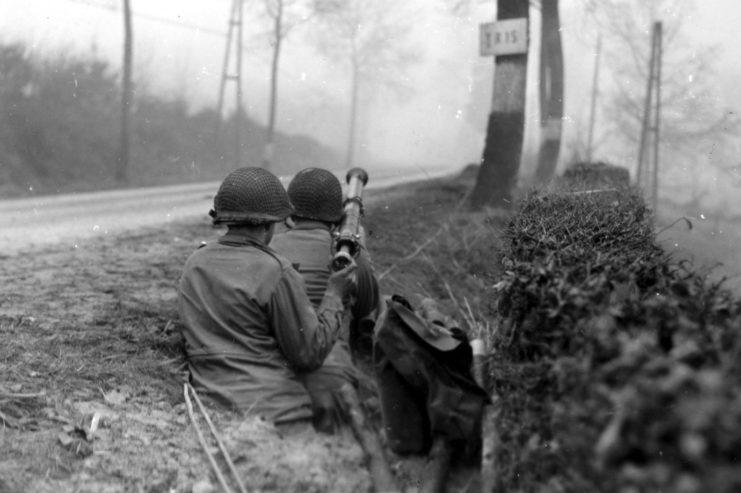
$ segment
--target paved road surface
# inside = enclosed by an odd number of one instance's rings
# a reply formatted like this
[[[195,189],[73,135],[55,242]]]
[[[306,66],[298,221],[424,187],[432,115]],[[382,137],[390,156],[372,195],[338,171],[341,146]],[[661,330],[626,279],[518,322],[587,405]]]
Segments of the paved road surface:
[[[164,225],[170,222],[206,215],[213,203],[213,196],[218,188],[219,182],[207,183],[49,196],[0,201],[0,253],[14,253],[35,245],[66,244],[73,248],[86,239],[101,235],[115,234],[146,226]],[[445,175],[458,170],[438,167],[426,170],[411,168],[371,171],[368,186],[369,191],[400,183]],[[281,178],[287,184],[291,177]]]
[[[683,221],[677,222],[670,227],[666,227],[657,237],[658,244],[664,248],[675,260],[686,259],[691,260],[695,270],[707,275],[712,280],[718,281],[725,277],[724,286],[741,295],[741,242],[741,223],[719,219],[715,220],[703,216],[690,219],[693,226],[690,230]],[[669,219],[664,219],[663,224],[668,224],[681,215],[677,214]]]

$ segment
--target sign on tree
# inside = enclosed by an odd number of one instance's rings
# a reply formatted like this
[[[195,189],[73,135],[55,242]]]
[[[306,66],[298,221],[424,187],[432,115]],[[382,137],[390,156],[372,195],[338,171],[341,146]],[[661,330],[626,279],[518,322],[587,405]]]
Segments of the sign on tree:
[[[528,43],[527,33],[528,27],[528,23],[526,18],[518,18],[480,24],[480,55],[485,56],[508,55],[523,54],[527,53]]]

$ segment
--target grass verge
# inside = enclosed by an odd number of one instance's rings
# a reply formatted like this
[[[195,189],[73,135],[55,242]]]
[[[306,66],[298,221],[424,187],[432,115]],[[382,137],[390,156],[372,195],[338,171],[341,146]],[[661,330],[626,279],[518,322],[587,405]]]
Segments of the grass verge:
[[[212,228],[205,214],[203,219],[82,242],[74,249],[51,247],[4,257],[0,269],[0,419],[0,491],[62,492],[67,491],[189,491],[216,484],[187,416],[182,397],[183,362],[176,303],[176,287],[185,259],[201,241],[213,241],[221,232]],[[439,180],[418,183],[369,194],[366,198],[368,241],[378,273],[386,272],[381,285],[384,294],[429,295],[444,299],[451,290],[478,312],[486,301],[482,293],[489,280],[497,226],[483,215],[466,215],[459,206],[471,184],[470,177],[463,180]],[[238,417],[212,408],[211,415],[248,486],[263,491],[366,491],[370,485],[361,452],[351,437],[308,436],[284,438],[254,417]],[[416,484],[420,461],[393,459],[401,483]],[[84,444],[77,438],[84,420],[95,414],[103,418],[90,443]]]

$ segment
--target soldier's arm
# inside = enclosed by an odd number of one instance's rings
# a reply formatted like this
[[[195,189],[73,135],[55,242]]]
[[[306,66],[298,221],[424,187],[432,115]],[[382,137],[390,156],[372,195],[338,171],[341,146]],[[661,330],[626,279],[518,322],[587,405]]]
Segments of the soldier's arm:
[[[342,324],[344,309],[341,292],[336,287],[328,288],[320,305],[315,312],[306,294],[302,278],[294,269],[287,269],[277,285],[270,302],[269,315],[279,344],[286,358],[296,371],[311,371],[321,366],[338,337]]]

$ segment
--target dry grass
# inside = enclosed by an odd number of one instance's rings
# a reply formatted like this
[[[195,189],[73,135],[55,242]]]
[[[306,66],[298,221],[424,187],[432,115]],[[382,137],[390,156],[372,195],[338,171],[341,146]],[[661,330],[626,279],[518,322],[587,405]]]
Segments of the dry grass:
[[[371,234],[373,257],[377,272],[381,274],[381,287],[384,294],[400,293],[416,304],[421,298],[430,297],[440,301],[447,313],[456,318],[474,335],[469,312],[479,321],[487,311],[490,300],[486,293],[501,271],[498,254],[505,222],[508,216],[497,211],[468,212],[466,198],[473,183],[472,177],[464,176],[452,181],[434,181],[421,183],[393,203],[377,203],[365,223]]]
[[[182,397],[183,361],[176,306],[176,287],[184,260],[200,242],[219,235],[205,220],[172,225],[165,230],[146,230],[122,236],[90,241],[72,250],[49,248],[4,258],[0,275],[0,333],[3,339],[0,355],[0,491],[189,491],[197,481],[210,481],[210,471],[187,418]],[[274,430],[253,417],[247,419],[212,409],[214,418],[235,451],[238,469],[253,487],[268,491],[365,490],[370,482],[362,467],[362,454],[350,437],[307,436],[301,440],[300,457],[294,443],[281,439]],[[105,418],[93,441],[81,448],[62,446],[60,435],[74,438],[81,419],[96,413]],[[40,394],[34,398],[18,397],[27,394]]]
[[[198,482],[216,483],[195,437],[182,398],[183,361],[176,306],[176,287],[184,260],[202,240],[213,240],[219,233],[205,219],[89,241],[74,249],[48,247],[2,258],[0,273],[0,336],[0,491],[188,491]],[[452,212],[467,190],[467,183],[440,180],[371,194],[367,197],[369,246],[380,273],[442,229],[420,254],[398,265],[382,283],[383,293],[423,293],[446,299],[445,282],[478,311],[482,289],[489,277],[488,262],[480,258],[497,229],[484,218]],[[253,418],[244,419],[212,408],[212,417],[248,487],[266,491],[366,491],[370,485],[360,450],[350,437],[303,436],[281,439],[272,428]],[[79,439],[69,448],[62,445],[59,436],[76,438],[81,420],[97,413],[105,418],[93,441],[81,448]],[[402,484],[415,484],[424,461],[392,459]],[[452,492],[469,481],[469,476],[453,477]],[[19,394],[40,394],[32,398],[19,398]],[[465,269],[475,269],[476,277],[470,277]]]

